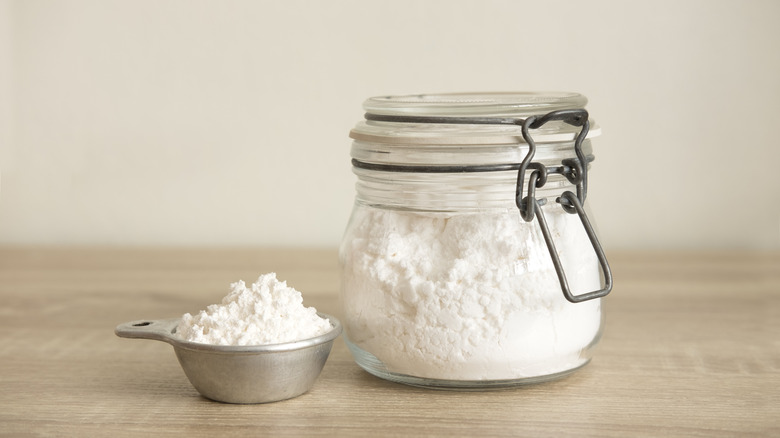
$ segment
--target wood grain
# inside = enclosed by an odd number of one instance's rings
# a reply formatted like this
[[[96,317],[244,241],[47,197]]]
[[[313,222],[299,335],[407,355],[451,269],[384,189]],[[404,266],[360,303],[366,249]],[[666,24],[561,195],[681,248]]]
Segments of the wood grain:
[[[493,392],[459,392],[424,390],[391,383],[370,376],[354,364],[341,338],[337,340],[328,363],[312,391],[296,399],[265,405],[227,405],[202,399],[188,383],[169,345],[155,341],[119,339],[112,332],[117,324],[135,319],[175,317],[218,301],[227,291],[228,283],[272,271],[303,292],[306,303],[339,317],[337,256],[334,250],[278,249],[160,249],[20,248],[0,248],[0,434],[32,436],[375,436],[780,436],[780,253],[743,253],[610,253],[616,287],[604,303],[608,313],[605,335],[592,363],[570,377],[549,383]]]

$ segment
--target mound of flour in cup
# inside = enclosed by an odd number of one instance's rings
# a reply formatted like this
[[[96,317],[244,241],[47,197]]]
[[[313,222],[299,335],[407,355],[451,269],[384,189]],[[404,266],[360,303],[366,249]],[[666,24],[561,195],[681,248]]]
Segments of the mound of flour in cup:
[[[301,340],[318,336],[326,333],[332,328],[329,321],[318,316],[314,307],[304,307],[301,293],[283,282],[278,281],[275,273],[269,273],[260,276],[257,281],[248,288],[243,280],[231,284],[232,291],[224,297],[221,304],[210,305],[196,315],[184,314],[177,328],[177,335],[188,341],[208,344],[241,346],[274,344]]]

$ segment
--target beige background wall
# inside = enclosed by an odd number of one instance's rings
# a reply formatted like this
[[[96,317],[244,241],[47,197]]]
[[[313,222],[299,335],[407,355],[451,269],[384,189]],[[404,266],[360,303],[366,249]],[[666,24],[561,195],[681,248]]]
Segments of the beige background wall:
[[[354,178],[350,171],[348,131],[362,115],[360,104],[366,96],[429,92],[519,90],[571,90],[589,96],[591,114],[605,130],[597,145],[589,198],[607,248],[780,248],[780,25],[780,1],[407,1],[0,1],[0,244],[337,245],[351,208]]]

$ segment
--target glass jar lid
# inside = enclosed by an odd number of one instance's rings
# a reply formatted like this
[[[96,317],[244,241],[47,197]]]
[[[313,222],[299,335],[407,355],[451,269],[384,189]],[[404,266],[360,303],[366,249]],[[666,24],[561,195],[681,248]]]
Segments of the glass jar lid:
[[[585,108],[587,98],[579,93],[563,92],[484,92],[479,93],[426,94],[401,96],[380,96],[367,99],[362,106],[368,115],[399,117],[481,117],[522,119],[534,115],[540,115],[557,110]],[[516,125],[502,125],[423,123],[366,120],[359,123],[350,133],[351,138],[362,141],[402,144],[499,144],[522,143],[521,128]],[[533,135],[540,142],[561,142],[572,141],[578,132],[577,128],[561,122],[548,123]],[[592,121],[588,138],[600,135],[600,129]]]
[[[564,109],[584,108],[587,102],[587,98],[581,94],[568,92],[497,92],[493,93],[471,93],[427,94],[400,96],[382,96],[369,98],[364,102],[363,107],[368,113],[387,115],[453,116],[516,117],[522,118],[542,113]]]

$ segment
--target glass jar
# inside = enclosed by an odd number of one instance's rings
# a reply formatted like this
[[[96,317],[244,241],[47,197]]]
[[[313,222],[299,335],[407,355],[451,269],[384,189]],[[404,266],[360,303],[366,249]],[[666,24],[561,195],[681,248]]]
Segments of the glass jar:
[[[585,96],[573,93],[482,93],[377,97],[365,101],[366,118],[351,131],[353,170],[357,177],[355,206],[340,247],[345,340],[358,365],[378,377],[412,385],[442,388],[492,388],[538,382],[564,376],[588,363],[602,330],[603,315],[599,298],[611,291],[611,274],[583,206],[587,192],[587,168],[593,157],[590,139],[601,132],[588,121]]]

